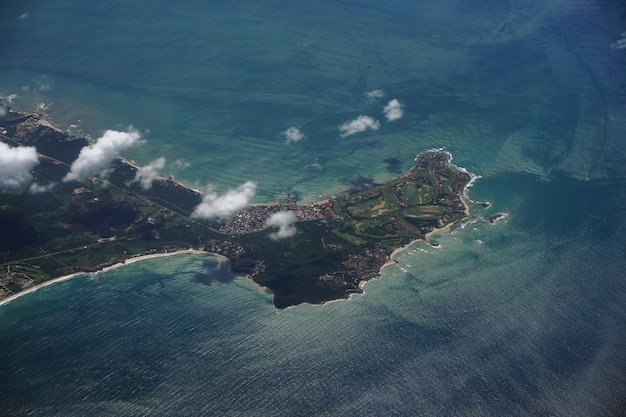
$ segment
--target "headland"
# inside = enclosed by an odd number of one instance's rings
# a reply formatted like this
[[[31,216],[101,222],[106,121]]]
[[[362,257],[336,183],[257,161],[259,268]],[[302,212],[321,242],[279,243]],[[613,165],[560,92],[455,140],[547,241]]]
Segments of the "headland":
[[[82,272],[94,272],[147,255],[175,253],[190,249],[214,253],[228,258],[234,273],[247,274],[258,284],[273,290],[275,307],[282,308],[303,303],[321,303],[362,292],[362,283],[380,276],[381,268],[391,259],[394,252],[417,240],[426,239],[428,234],[468,218],[468,210],[462,194],[472,178],[469,174],[451,164],[449,153],[429,151],[419,154],[410,170],[388,182],[351,190],[324,201],[309,205],[298,205],[297,201],[252,205],[244,209],[226,223],[206,222],[193,219],[191,214],[202,198],[201,194],[169,178],[159,178],[148,191],[132,181],[138,168],[124,159],[116,159],[106,182],[95,176],[84,181],[64,182],[60,180],[80,151],[89,141],[84,138],[75,138],[55,128],[39,114],[8,112],[0,121],[0,140],[12,146],[36,146],[41,158],[34,171],[35,179],[42,183],[58,183],[51,191],[38,194],[0,193],[0,225],[7,231],[0,246],[0,267],[4,270],[0,278],[0,300],[54,279]],[[265,220],[278,211],[294,212],[296,233],[284,239],[271,239]]]

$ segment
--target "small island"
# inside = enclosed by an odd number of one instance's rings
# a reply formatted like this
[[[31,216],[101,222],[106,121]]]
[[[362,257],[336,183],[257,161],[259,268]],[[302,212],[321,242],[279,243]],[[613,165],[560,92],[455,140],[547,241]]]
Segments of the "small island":
[[[362,283],[378,277],[382,267],[392,259],[393,252],[417,240],[427,239],[429,233],[468,218],[467,207],[461,195],[471,178],[469,174],[452,165],[448,154],[434,151],[419,153],[412,168],[406,173],[388,182],[351,190],[324,201],[309,205],[300,205],[293,201],[249,206],[224,223],[200,221],[192,217],[193,210],[202,200],[202,195],[169,178],[158,178],[147,191],[133,181],[138,168],[128,161],[117,158],[106,181],[94,176],[82,182],[60,182],[88,139],[73,137],[51,125],[41,115],[8,111],[0,121],[0,140],[11,146],[36,146],[41,158],[34,170],[35,179],[42,183],[57,183],[50,191],[39,193],[0,193],[0,230],[4,231],[0,245],[0,300],[54,278],[80,272],[93,272],[141,256],[193,249],[214,253],[228,258],[233,272],[247,275],[258,284],[272,290],[277,309],[304,303],[322,303],[362,292]],[[294,225],[287,238],[273,239],[277,230],[267,225],[267,219],[277,213],[291,213]]]

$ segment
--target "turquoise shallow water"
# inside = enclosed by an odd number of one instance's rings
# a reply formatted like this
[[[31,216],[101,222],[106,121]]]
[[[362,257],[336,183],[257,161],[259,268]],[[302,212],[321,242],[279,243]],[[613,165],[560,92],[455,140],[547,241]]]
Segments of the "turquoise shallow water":
[[[626,31],[623,7],[616,2],[561,2],[423,1],[400,5],[390,2],[298,2],[178,3],[140,1],[100,4],[31,1],[9,3],[1,8],[0,91],[18,110],[41,110],[62,128],[96,137],[105,129],[135,125],[147,143],[124,154],[143,164],[163,154],[169,160],[164,172],[200,189],[210,182],[222,191],[251,179],[259,183],[256,201],[270,201],[291,192],[307,202],[338,191],[361,179],[384,180],[409,167],[418,151],[443,147],[454,154],[454,162],[481,176],[469,191],[470,199],[494,203],[488,211],[472,205],[473,220],[436,236],[440,249],[420,243],[397,255],[398,264],[384,268],[382,279],[366,284],[365,295],[324,305],[275,310],[268,295],[243,278],[234,278],[213,257],[183,255],[138,263],[98,275],[57,283],[0,307],[0,409],[7,415],[454,415],[553,415],[560,416],[621,415],[626,391],[624,247],[625,243],[624,98],[625,50],[611,47]],[[380,120],[380,129],[341,138],[337,126],[362,114]],[[381,109],[394,97],[404,105],[405,117],[388,123]],[[300,127],[306,138],[290,145],[280,133],[291,126]],[[480,218],[501,210],[509,216],[492,226]],[[379,89],[385,97],[368,99],[366,93]]]

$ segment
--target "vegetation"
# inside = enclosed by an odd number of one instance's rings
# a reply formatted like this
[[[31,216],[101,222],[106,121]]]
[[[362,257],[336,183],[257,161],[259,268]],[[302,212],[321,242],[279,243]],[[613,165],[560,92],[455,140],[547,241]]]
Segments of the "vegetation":
[[[249,274],[257,283],[274,291],[274,302],[278,309],[304,302],[319,303],[360,292],[359,283],[378,276],[381,268],[394,250],[426,235],[435,228],[463,219],[467,215],[460,194],[470,177],[451,166],[446,154],[429,152],[421,155],[409,172],[385,184],[372,185],[337,196],[329,201],[314,205],[315,219],[298,222],[296,235],[282,240],[269,240],[269,231],[243,228],[237,232],[219,232],[218,225],[193,221],[189,216],[201,199],[201,195],[169,179],[156,180],[149,191],[132,182],[137,168],[122,160],[117,160],[107,181],[93,178],[83,182],[62,183],[61,179],[87,140],[71,137],[51,127],[38,116],[10,112],[0,122],[0,128],[5,132],[0,139],[12,145],[34,145],[44,157],[35,169],[34,175],[40,183],[58,182],[52,191],[39,194],[0,194],[0,225],[3,235],[0,245],[0,267],[7,269],[0,279],[0,294],[7,295],[54,277],[80,271],[94,271],[135,256],[195,247],[229,257],[234,272]],[[265,218],[253,218],[256,224],[263,224]],[[269,209],[265,207],[257,212],[266,216]]]

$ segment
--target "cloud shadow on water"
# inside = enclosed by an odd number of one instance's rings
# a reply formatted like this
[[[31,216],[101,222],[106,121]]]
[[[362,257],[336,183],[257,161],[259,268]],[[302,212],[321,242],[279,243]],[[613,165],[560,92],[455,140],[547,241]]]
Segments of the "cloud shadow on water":
[[[229,283],[233,281],[235,277],[230,268],[230,263],[226,261],[220,262],[216,260],[208,260],[203,263],[203,268],[206,272],[195,274],[191,281],[197,283],[209,286],[215,283]]]
[[[385,164],[386,163],[387,167],[386,167],[388,171],[394,174],[401,174],[402,172],[402,165],[401,161],[397,158],[392,157],[384,160]]]
[[[367,188],[372,186],[376,184],[376,183],[372,177],[358,176],[358,177],[351,179],[346,179],[345,182],[349,183],[350,189],[351,190],[359,190]]]

